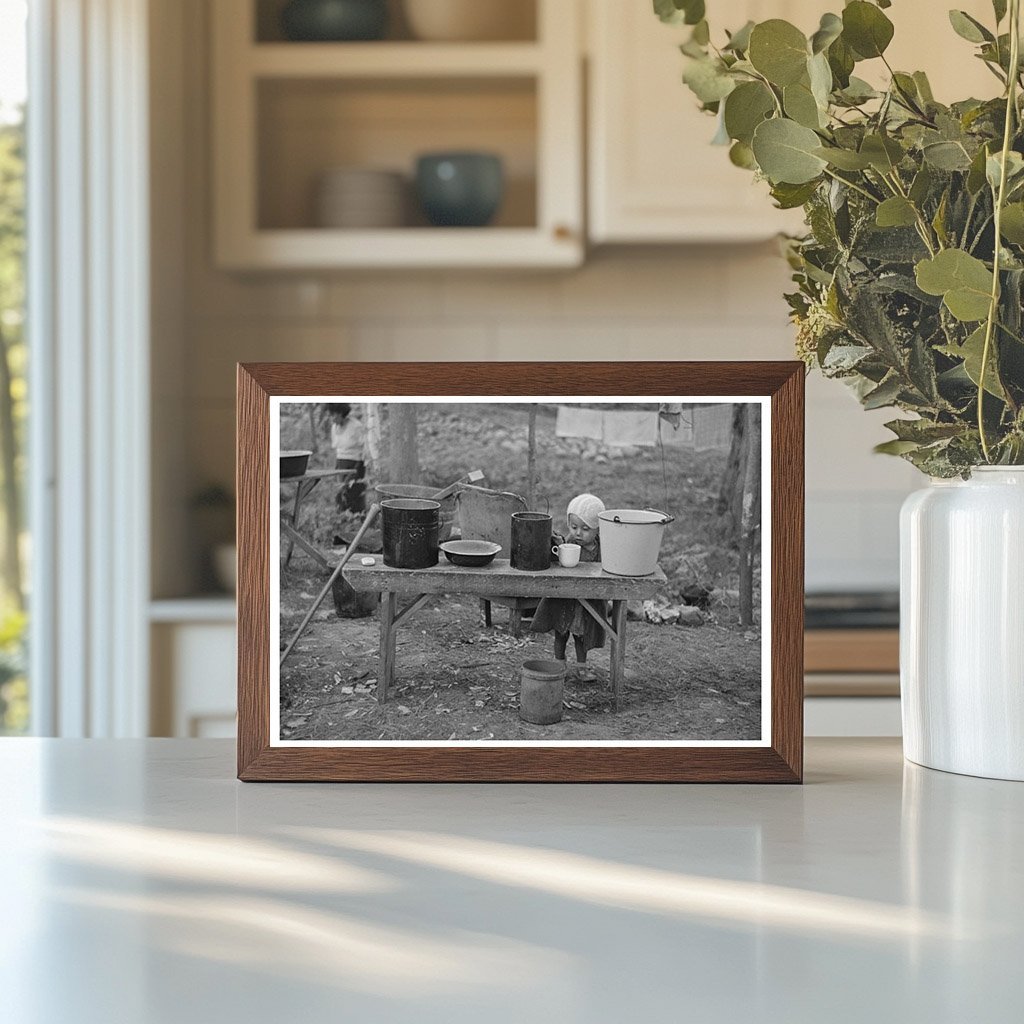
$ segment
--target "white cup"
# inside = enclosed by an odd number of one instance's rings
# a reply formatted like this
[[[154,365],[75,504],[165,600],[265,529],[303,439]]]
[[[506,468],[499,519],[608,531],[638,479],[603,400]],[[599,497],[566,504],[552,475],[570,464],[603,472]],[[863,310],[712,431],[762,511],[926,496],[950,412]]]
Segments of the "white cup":
[[[574,567],[579,564],[581,553],[581,545],[572,543],[563,543],[553,547],[552,552],[557,555],[559,564],[564,567]]]

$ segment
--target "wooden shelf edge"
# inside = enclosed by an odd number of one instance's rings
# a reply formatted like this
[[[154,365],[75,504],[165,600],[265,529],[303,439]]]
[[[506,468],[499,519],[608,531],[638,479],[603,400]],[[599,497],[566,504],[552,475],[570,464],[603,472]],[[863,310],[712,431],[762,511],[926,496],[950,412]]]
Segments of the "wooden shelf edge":
[[[283,42],[255,44],[247,49],[243,65],[255,78],[394,78],[427,77],[434,79],[475,76],[485,77],[530,76],[540,74],[544,50],[536,43],[486,43],[440,44],[415,42],[373,43],[305,43]]]
[[[897,629],[812,629],[805,631],[804,666],[806,673],[866,673],[899,674],[899,633]]]

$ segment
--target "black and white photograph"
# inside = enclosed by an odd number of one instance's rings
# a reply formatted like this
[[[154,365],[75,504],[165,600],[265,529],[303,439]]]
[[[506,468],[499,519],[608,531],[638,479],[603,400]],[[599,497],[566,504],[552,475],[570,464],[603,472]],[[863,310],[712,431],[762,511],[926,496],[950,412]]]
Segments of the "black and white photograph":
[[[767,401],[756,398],[510,400],[451,398],[365,400],[318,396],[314,399],[274,398],[271,404],[271,518],[271,621],[280,655],[271,669],[271,711],[279,745],[477,744],[764,745],[770,738],[768,552]]]

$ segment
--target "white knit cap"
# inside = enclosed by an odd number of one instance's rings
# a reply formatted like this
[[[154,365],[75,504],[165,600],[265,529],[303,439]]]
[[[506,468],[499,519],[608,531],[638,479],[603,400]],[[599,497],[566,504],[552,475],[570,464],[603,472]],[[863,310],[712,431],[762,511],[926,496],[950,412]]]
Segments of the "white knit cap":
[[[606,506],[597,496],[589,493],[583,493],[573,498],[568,504],[566,516],[575,515],[592,528],[597,528],[599,523],[598,517],[600,512],[604,511]]]

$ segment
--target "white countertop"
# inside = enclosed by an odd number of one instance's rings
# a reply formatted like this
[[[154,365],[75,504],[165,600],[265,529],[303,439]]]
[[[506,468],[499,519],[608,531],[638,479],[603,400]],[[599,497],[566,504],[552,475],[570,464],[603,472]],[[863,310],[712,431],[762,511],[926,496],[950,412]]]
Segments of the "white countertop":
[[[234,745],[227,741],[128,741],[0,740],[0,989],[4,1024],[134,1024],[256,1022],[517,1022],[815,1022],[1016,1022],[1024,1016],[1024,785],[947,775],[903,763],[895,740],[809,740],[806,786],[244,785],[234,781]]]

